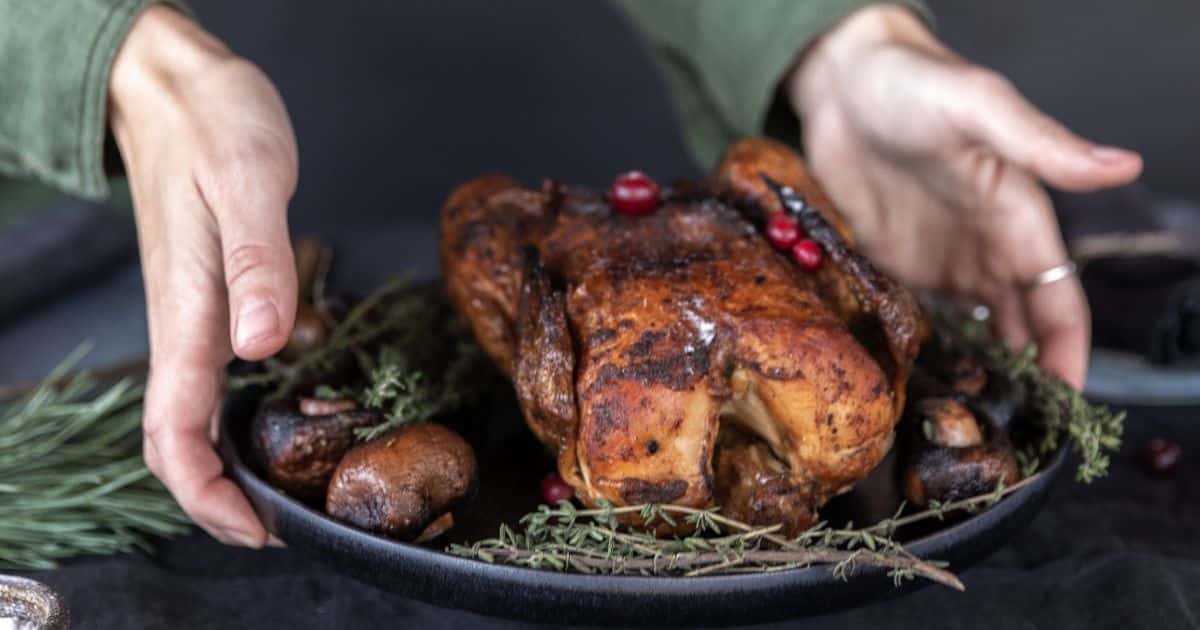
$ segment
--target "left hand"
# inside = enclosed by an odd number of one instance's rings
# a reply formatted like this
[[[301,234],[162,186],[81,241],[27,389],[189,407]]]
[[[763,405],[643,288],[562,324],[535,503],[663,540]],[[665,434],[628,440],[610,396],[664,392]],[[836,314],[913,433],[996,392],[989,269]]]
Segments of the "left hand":
[[[145,282],[151,363],[144,408],[144,454],[146,465],[170,490],[186,514],[221,542],[258,547],[273,541],[242,491],[227,477],[213,445],[224,367],[234,356],[257,361],[277,352],[287,342],[296,311],[297,281],[287,226],[287,207],[298,180],[297,148],[289,117],[276,88],[261,70],[237,56],[186,16],[164,5],[153,5],[138,18],[114,60],[109,87],[109,120],[129,177]]]
[[[939,43],[907,8],[878,4],[857,12],[819,38],[781,85],[803,123],[805,149],[813,171],[851,223],[865,253],[888,272],[914,287],[942,289],[979,299],[991,308],[998,332],[1014,347],[1037,341],[1043,367],[1080,389],[1085,381],[1090,332],[1086,298],[1075,276],[1033,289],[1021,288],[1036,275],[1067,260],[1067,254],[1044,183],[1069,191],[1087,191],[1128,183],[1140,174],[1142,162],[1135,152],[1087,143],[1032,106],[1002,76],[966,62]]]

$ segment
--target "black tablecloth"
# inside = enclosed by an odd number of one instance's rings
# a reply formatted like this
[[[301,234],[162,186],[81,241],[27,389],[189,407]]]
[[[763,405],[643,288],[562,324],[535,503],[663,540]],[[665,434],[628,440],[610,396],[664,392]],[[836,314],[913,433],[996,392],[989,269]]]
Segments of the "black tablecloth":
[[[1130,414],[1126,443],[1107,478],[1086,486],[1064,478],[1041,515],[1000,552],[962,574],[965,594],[933,585],[910,595],[850,611],[766,627],[823,628],[1131,628],[1200,628],[1200,421],[1200,410],[1139,408]],[[155,556],[130,555],[77,560],[58,570],[33,574],[63,593],[79,628],[261,628],[265,629],[410,627],[417,628],[518,628],[521,624],[438,608],[399,597],[338,574],[290,550],[253,551],[224,547],[204,535],[196,534],[164,544]],[[1142,466],[1142,446],[1153,435],[1181,442],[1185,451],[1179,468],[1168,478],[1153,477]]]

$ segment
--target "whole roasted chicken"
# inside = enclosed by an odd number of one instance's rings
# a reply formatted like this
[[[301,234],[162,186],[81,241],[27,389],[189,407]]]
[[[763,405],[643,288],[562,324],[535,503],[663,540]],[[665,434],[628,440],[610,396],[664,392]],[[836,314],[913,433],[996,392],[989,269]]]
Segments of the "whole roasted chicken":
[[[928,326],[913,296],[876,270],[855,251],[844,223],[794,151],[767,139],[747,139],[730,147],[711,179],[664,189],[658,209],[642,217],[615,213],[606,195],[551,181],[532,191],[503,176],[481,177],[459,186],[446,201],[441,220],[441,258],[449,295],[490,357],[512,379],[528,426],[556,456],[558,471],[587,505],[603,499],[618,506],[651,502],[701,507],[720,506],[724,513],[752,524],[782,523],[786,532],[796,534],[814,522],[818,508],[868,474],[888,452],[904,405],[907,378]],[[769,216],[788,211],[820,249],[821,266],[807,271],[771,245],[761,232]]]

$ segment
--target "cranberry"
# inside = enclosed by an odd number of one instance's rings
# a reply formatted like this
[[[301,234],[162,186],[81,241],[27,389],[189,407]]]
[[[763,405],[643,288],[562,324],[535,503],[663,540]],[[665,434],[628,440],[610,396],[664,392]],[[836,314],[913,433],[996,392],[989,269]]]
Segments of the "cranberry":
[[[795,243],[791,248],[791,254],[794,260],[798,263],[800,267],[806,271],[813,271],[819,268],[823,259],[823,254],[818,244],[811,239],[805,238]]]
[[[543,479],[541,485],[542,496],[544,501],[550,505],[556,505],[559,501],[572,499],[573,493],[573,489],[556,473],[552,472]]]
[[[617,176],[608,190],[609,201],[618,213],[628,216],[643,216],[653,211],[660,204],[660,191],[658,186],[651,178],[639,171],[630,171]]]
[[[1160,438],[1156,438],[1149,441],[1145,450],[1145,459],[1147,467],[1155,474],[1164,475],[1171,473],[1177,465],[1181,455],[1181,447],[1177,444]]]
[[[766,228],[766,235],[768,240],[773,246],[782,251],[786,251],[794,245],[800,238],[800,231],[795,219],[783,213],[773,213],[768,220]]]

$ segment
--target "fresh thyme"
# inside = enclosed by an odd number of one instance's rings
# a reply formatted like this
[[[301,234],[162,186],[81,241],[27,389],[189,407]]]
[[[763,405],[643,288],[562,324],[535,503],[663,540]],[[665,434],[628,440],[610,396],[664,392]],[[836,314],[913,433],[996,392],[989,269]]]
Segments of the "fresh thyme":
[[[336,369],[336,360],[348,353],[353,354],[363,346],[402,326],[412,310],[420,310],[421,304],[406,280],[397,278],[389,281],[371,295],[354,306],[332,331],[328,341],[321,347],[288,364],[272,361],[266,362],[266,369],[253,374],[230,376],[228,386],[235,390],[253,386],[273,386],[272,398],[290,395],[305,378],[313,378]]]
[[[964,585],[939,562],[919,559],[893,538],[896,531],[902,527],[963,511],[972,512],[997,504],[1002,498],[1034,482],[1037,474],[1008,487],[1001,486],[989,493],[942,504],[934,503],[925,510],[902,516],[906,506],[900,505],[894,516],[865,528],[833,528],[823,521],[790,540],[777,533],[781,526],[755,527],[719,514],[719,508],[703,509],[654,504],[620,507],[604,504],[598,509],[579,509],[565,500],[553,508],[543,505],[520,520],[521,532],[502,524],[498,536],[468,545],[449,545],[447,552],[492,563],[505,563],[533,568],[599,574],[677,575],[694,576],[727,573],[769,572],[820,565],[829,566],[834,577],[847,580],[859,567],[883,568],[896,584],[919,576],[962,591]],[[659,520],[673,526],[681,519],[695,529],[692,536],[665,538],[652,534],[651,527]],[[642,520],[641,532],[621,525],[617,517],[631,514]]]
[[[1037,365],[1037,347],[1031,344],[1018,353],[1011,352],[1005,345],[994,340],[983,323],[964,317],[944,305],[940,308],[932,308],[939,343],[972,351],[983,357],[993,369],[1005,373],[1010,379],[1023,385],[1027,391],[1025,417],[1035,425],[1035,436],[1018,451],[1018,460],[1025,476],[1038,469],[1042,460],[1057,450],[1064,439],[1068,440],[1072,449],[1080,455],[1081,462],[1076,472],[1077,481],[1088,483],[1107,474],[1110,454],[1120,448],[1125,412],[1113,410],[1103,405],[1088,402],[1080,393],[1056,376],[1041,371]]]
[[[295,396],[303,385],[310,382],[322,383],[349,360],[362,375],[363,384],[334,387],[323,383],[313,387],[311,393],[319,397],[354,399],[366,408],[383,410],[388,420],[375,426],[356,429],[357,438],[368,441],[402,425],[428,421],[476,398],[490,383],[490,373],[484,357],[439,289],[430,286],[416,287],[396,278],[356,305],[334,328],[325,344],[292,363],[268,362],[262,371],[229,379],[233,389],[255,386],[273,387],[270,397]]]
[[[0,406],[0,569],[46,569],[56,567],[58,560],[82,554],[106,554],[147,547],[149,537],[175,535],[188,530],[188,520],[164,487],[147,470],[141,457],[141,404],[143,388],[139,381],[126,378],[102,389],[87,375],[65,376],[87,349],[82,347],[61,364],[39,387],[23,397]]]
[[[406,424],[425,422],[443,413],[453,410],[479,394],[481,387],[480,376],[483,358],[475,344],[460,339],[454,343],[453,352],[440,379],[433,380],[426,378],[425,373],[410,366],[410,356],[390,346],[385,346],[365,388],[357,397],[366,408],[386,409],[388,420],[376,426],[355,429],[356,437],[364,441],[373,439],[390,430]]]

